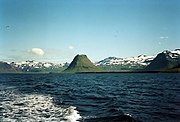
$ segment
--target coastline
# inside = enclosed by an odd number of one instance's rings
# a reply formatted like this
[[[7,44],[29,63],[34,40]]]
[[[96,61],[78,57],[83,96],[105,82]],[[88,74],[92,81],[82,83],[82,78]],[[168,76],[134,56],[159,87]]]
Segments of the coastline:
[[[0,72],[0,74],[31,74],[35,75],[40,74],[101,74],[105,73],[106,74],[111,73],[109,74],[118,73],[180,73],[180,69],[176,69],[178,70],[166,70],[152,71],[108,71],[94,72]]]

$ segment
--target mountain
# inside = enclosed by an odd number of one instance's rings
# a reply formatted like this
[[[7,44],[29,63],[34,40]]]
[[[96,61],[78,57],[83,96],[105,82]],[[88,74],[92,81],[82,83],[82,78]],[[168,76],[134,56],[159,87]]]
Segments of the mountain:
[[[14,72],[18,72],[18,70],[16,68],[5,62],[0,62],[0,73],[5,73]]]
[[[10,65],[17,68],[18,69],[24,72],[58,72],[63,71],[66,67],[67,69],[67,63],[63,64],[57,64],[49,62],[40,62],[32,60],[27,60],[29,61],[15,62],[11,62]]]
[[[112,71],[117,70],[136,70],[143,69],[156,57],[154,56],[148,56],[144,55],[140,55],[136,57],[125,58],[109,57],[102,60],[96,63],[96,65],[103,68],[103,69]]]
[[[90,61],[86,55],[76,55],[75,57],[68,67],[68,68],[63,71],[69,73],[84,72],[98,72],[102,71],[101,69],[96,66]]]
[[[177,49],[173,51],[167,51],[169,50],[163,51],[164,52],[158,54],[154,59],[145,69],[145,70],[150,71],[158,71],[167,70],[175,68],[178,68],[180,64],[180,49]]]

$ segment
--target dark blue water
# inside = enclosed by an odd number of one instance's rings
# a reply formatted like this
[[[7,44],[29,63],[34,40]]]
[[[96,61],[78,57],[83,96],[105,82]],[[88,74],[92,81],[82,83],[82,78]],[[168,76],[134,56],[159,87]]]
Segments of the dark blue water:
[[[66,121],[103,122],[132,121],[146,121],[150,122],[161,121],[180,121],[180,74],[172,73],[142,74],[134,73],[115,74],[111,73],[111,74],[106,73],[104,74],[0,74],[0,115],[1,121],[9,120],[12,121],[34,120],[51,121]],[[46,110],[42,108],[46,108]]]

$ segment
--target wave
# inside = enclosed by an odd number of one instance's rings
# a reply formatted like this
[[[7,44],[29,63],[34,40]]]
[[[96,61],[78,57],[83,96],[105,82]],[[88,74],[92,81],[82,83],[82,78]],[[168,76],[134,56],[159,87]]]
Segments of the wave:
[[[94,116],[90,117],[84,118],[84,121],[87,122],[135,122],[137,121],[133,118],[132,117],[130,114],[125,114],[116,116],[100,117],[92,117]]]
[[[0,111],[0,121],[5,122],[9,121],[14,122],[18,121],[23,122],[28,122],[26,121],[34,122],[38,121],[47,122],[77,122],[82,118],[79,113],[76,109],[76,107],[72,106],[65,108],[63,108],[53,103],[53,98],[50,96],[40,95],[36,94],[30,95],[20,95],[15,93],[11,91],[1,91],[0,94],[1,98]]]

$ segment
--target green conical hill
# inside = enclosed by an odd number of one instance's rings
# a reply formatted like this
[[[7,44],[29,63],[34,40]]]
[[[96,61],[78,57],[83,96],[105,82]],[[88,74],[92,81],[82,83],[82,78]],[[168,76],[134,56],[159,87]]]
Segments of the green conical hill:
[[[90,61],[86,55],[76,55],[75,57],[69,66],[66,70],[63,71],[66,72],[71,73],[82,72],[101,72],[102,70],[96,66]]]

